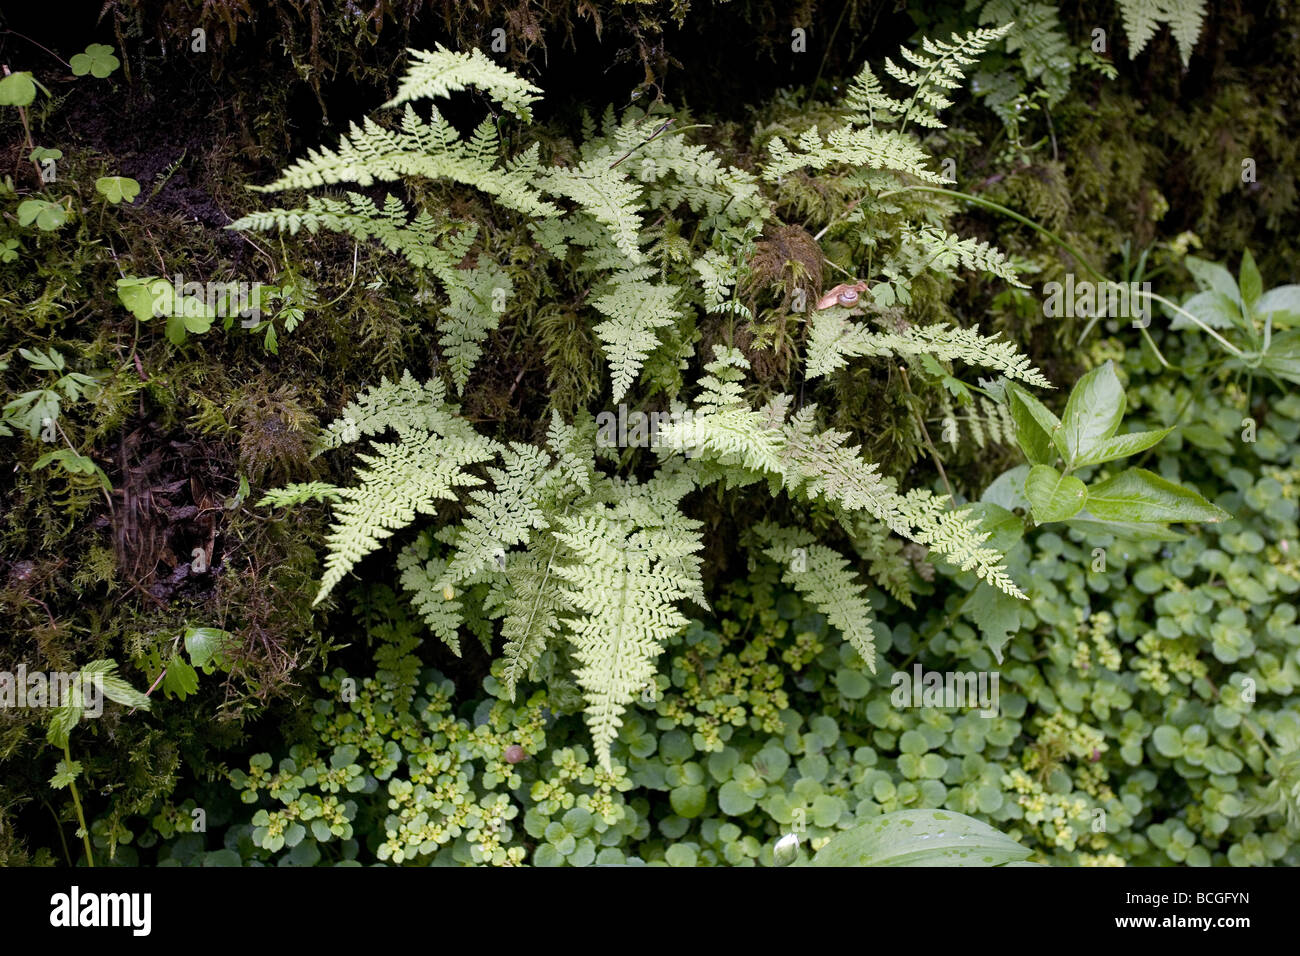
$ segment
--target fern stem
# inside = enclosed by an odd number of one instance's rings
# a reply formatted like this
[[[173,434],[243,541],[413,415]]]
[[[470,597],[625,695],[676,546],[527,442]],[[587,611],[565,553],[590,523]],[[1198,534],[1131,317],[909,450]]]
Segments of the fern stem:
[[[906,369],[901,363],[898,367],[906,390],[909,397],[909,407],[919,426],[924,442],[936,465],[940,477],[947,491],[949,499],[956,505],[956,499],[939,455],[932,442],[923,419],[912,403],[916,398],[911,389]]]
[[[80,826],[87,857],[87,864],[89,868],[94,868],[93,852],[89,835],[89,829],[84,814],[75,780],[68,781],[76,813]],[[63,748],[66,763],[70,766],[73,762],[71,757],[68,743],[65,741]]]
[[[876,198],[881,199],[907,191],[919,191],[952,196],[1001,213],[1031,228],[1069,253],[1093,276],[1103,282],[1110,281],[1096,269],[1078,249],[1053,232],[1030,219],[1003,205],[965,192],[938,187],[914,185],[881,193]]]

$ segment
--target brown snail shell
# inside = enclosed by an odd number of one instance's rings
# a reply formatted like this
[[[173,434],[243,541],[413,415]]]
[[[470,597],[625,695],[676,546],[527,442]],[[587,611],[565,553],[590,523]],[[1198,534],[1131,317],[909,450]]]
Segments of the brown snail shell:
[[[836,306],[847,308],[852,308],[858,304],[861,293],[867,290],[869,284],[864,281],[840,284],[827,291],[818,301],[816,305],[817,310],[821,310]]]

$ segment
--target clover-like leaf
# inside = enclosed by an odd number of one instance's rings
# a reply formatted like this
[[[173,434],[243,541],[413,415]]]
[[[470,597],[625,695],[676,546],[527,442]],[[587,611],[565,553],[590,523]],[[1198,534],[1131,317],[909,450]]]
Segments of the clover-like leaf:
[[[17,211],[19,224],[25,226],[35,223],[38,228],[44,231],[55,231],[66,223],[68,216],[68,208],[62,204],[38,199],[29,199],[20,203]]]
[[[0,80],[0,105],[16,106],[20,107],[30,105],[35,98],[36,86],[29,71],[13,72]]]
[[[83,76],[89,73],[97,78],[106,78],[120,66],[120,61],[114,54],[114,47],[108,45],[95,43],[87,46],[84,52],[74,55],[69,62],[75,76]]]
[[[135,180],[128,177],[115,176],[99,177],[95,183],[96,190],[103,195],[111,204],[118,204],[124,201],[132,204],[140,191],[140,184]]]

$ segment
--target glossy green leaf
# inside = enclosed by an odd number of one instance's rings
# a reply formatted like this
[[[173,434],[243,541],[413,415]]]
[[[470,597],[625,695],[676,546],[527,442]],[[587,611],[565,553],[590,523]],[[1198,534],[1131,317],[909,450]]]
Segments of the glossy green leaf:
[[[1148,470],[1132,468],[1088,488],[1087,507],[1090,514],[1101,519],[1128,522],[1215,522],[1230,518],[1229,514],[1212,504],[1195,491],[1174,483]]]
[[[1030,851],[994,828],[971,817],[950,810],[900,810],[879,816],[860,826],[836,835],[818,851],[812,861],[813,866],[944,866],[975,867],[994,866],[1027,859]]]
[[[1115,435],[1098,442],[1085,454],[1075,461],[1075,465],[1079,467],[1096,464],[1133,455],[1159,443],[1171,432],[1172,428],[1162,430],[1135,432],[1122,435]]]
[[[1064,447],[1060,435],[1061,422],[1055,415],[1033,396],[1013,383],[1006,388],[1009,405],[1017,430],[1017,441],[1031,464],[1051,464],[1055,461],[1054,447],[1064,455]]]
[[[1087,489],[1083,482],[1074,476],[1064,475],[1049,465],[1035,465],[1030,471],[1026,481],[1025,490],[1035,521],[1040,524],[1055,521],[1063,521],[1077,514],[1082,508],[1087,497]]]
[[[1118,429],[1124,413],[1126,402],[1124,391],[1112,363],[1109,361],[1085,374],[1074,387],[1067,402],[1060,433],[1064,441],[1064,457],[1071,468],[1096,448],[1102,440],[1113,436]]]

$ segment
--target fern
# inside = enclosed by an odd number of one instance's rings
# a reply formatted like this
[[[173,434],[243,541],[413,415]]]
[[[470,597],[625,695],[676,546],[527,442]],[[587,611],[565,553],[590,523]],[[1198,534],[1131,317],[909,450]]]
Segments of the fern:
[[[317,603],[388,538],[411,529],[396,561],[403,589],[429,630],[457,654],[465,632],[502,649],[502,682],[511,696],[524,679],[574,680],[581,689],[598,759],[606,768],[625,712],[651,679],[664,642],[685,624],[684,602],[707,608],[700,555],[703,528],[690,503],[703,490],[763,489],[814,526],[839,529],[881,587],[903,600],[910,598],[909,554],[936,555],[1008,595],[1022,596],[972,514],[923,489],[902,493],[846,432],[819,427],[816,406],[770,390],[761,405],[747,398],[748,360],[735,347],[715,345],[689,405],[679,393],[702,312],[749,318],[758,245],[781,233],[770,192],[817,170],[867,192],[834,227],[864,230],[868,208],[891,224],[872,278],[878,294],[902,299],[912,277],[976,268],[1017,284],[1007,259],[987,244],[950,235],[940,227],[943,205],[890,199],[913,182],[942,182],[908,124],[932,128],[967,67],[1002,32],[982,29],[950,43],[927,43],[886,72],[910,91],[908,99],[893,99],[865,67],[851,85],[837,125],[769,139],[769,160],[756,174],[724,165],[714,151],[684,141],[686,113],[650,116],[635,109],[587,122],[577,151],[556,149],[568,162],[547,167],[536,144],[509,154],[490,119],[465,140],[435,108],[424,121],[410,103],[474,87],[526,123],[539,91],[477,54],[418,53],[390,106],[405,107],[396,130],[366,120],[331,150],[311,151],[266,190],[435,179],[473,187],[496,206],[482,229],[389,197],[380,204],[358,193],[309,197],[303,207],[252,213],[237,224],[240,228],[334,231],[381,244],[436,279],[440,378],[421,383],[408,373],[362,391],[320,435],[316,455],[367,439],[353,487],[310,482],[267,493],[267,505],[331,501],[332,522]],[[569,343],[592,343],[608,365],[612,400],[663,389],[675,420],[658,431],[658,446],[640,456],[597,447],[595,421],[582,407],[572,423],[553,413],[544,443],[499,443],[477,433],[447,396],[464,390],[491,334],[507,314],[522,328],[548,328],[546,353],[563,362]],[[932,373],[941,362],[963,361],[1034,386],[1048,384],[1024,355],[998,339],[944,325],[875,331],[852,322],[847,310],[829,307],[808,317],[806,378],[830,375],[856,357],[914,361]],[[788,582],[818,606],[870,666],[876,661],[867,579],[856,576],[843,554],[810,533],[759,520],[754,539],[769,558],[799,547],[808,563],[784,569]],[[512,248],[496,237],[511,229],[546,274],[516,298],[518,251],[498,261],[487,250]],[[804,235],[807,257],[821,256],[816,239]],[[630,458],[652,474],[623,472]],[[594,384],[590,354],[581,375]],[[557,292],[538,312],[529,304]]]
[[[699,586],[681,567],[660,557],[651,537],[615,512],[599,512],[562,518],[557,538],[573,552],[575,562],[554,569],[565,584],[564,593],[568,603],[584,615],[564,619],[579,667],[575,676],[588,701],[586,715],[601,762],[609,764],[609,749],[620,725],[623,710],[647,685],[656,672],[655,662],[666,641],[686,625],[687,619],[673,607],[675,602],[690,595]],[[656,540],[659,549],[670,542],[691,551],[702,546],[696,531],[680,527]]]
[[[874,674],[876,658],[872,626],[874,617],[865,594],[865,586],[848,568],[848,561],[836,552],[816,542],[815,536],[806,531],[784,528],[765,522],[755,526],[753,534],[768,545],[762,552],[783,569],[783,582],[795,589],[811,604],[826,615],[829,624],[841,631]]]
[[[1136,57],[1152,39],[1161,24],[1168,24],[1175,38],[1184,67],[1189,64],[1191,55],[1205,17],[1205,0],[1118,0],[1129,45],[1131,57]]]
[[[532,120],[530,105],[541,98],[541,90],[495,63],[477,49],[458,54],[437,43],[434,51],[409,50],[413,60],[394,98],[384,104],[387,108],[397,106],[412,100],[447,96],[452,92],[471,87],[481,89],[507,110],[526,121]]]

